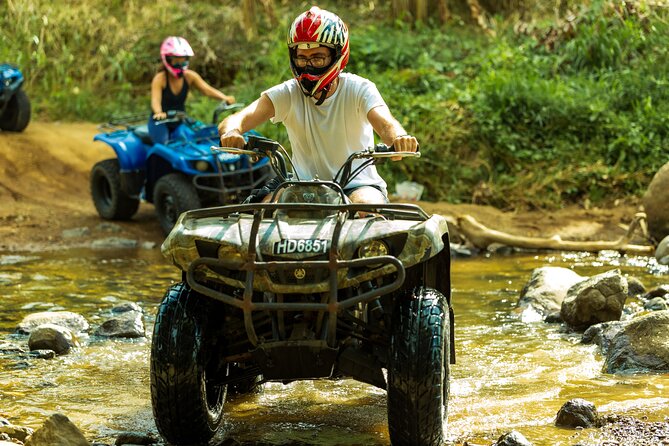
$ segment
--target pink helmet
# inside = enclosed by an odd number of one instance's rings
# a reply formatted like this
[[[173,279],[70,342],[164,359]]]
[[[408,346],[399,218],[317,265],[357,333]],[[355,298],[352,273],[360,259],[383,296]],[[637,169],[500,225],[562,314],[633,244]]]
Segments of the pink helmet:
[[[347,26],[338,16],[328,11],[313,6],[310,10],[303,13],[296,18],[292,24],[288,34],[288,44],[291,70],[298,81],[305,95],[312,96],[321,91],[327,92],[333,80],[337,78],[348,62],[349,56],[349,38]],[[295,65],[294,60],[298,48],[305,49],[318,47],[323,46],[332,49],[332,63],[320,70],[306,70]],[[320,99],[325,99],[323,94]]]
[[[184,57],[188,58],[194,55],[193,51],[187,40],[181,37],[171,36],[163,40],[160,50],[162,62],[166,68],[173,76],[178,77],[183,76],[183,72],[188,68],[188,59],[185,63],[179,64],[173,64],[171,60],[172,57]]]

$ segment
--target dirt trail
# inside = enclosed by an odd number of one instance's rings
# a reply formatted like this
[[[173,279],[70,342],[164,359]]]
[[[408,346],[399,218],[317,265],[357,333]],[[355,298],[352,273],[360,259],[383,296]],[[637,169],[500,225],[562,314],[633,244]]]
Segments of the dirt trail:
[[[94,123],[57,123],[31,122],[23,133],[0,132],[0,251],[27,251],[59,249],[84,245],[95,239],[112,236],[128,238],[161,244],[163,237],[155,217],[152,205],[143,202],[137,215],[130,222],[117,222],[122,231],[111,234],[98,227],[104,221],[97,214],[90,197],[89,186],[89,171],[97,161],[115,156],[111,148],[100,142],[93,142],[93,137],[98,131]],[[488,227],[518,235],[547,236],[558,234],[565,239],[614,240],[626,232],[619,225],[631,222],[637,204],[631,203],[605,209],[585,209],[574,207],[557,211],[508,213],[486,206],[420,202],[427,212],[455,217],[462,214],[469,214]],[[87,227],[91,231],[86,237],[63,238],[63,230]]]

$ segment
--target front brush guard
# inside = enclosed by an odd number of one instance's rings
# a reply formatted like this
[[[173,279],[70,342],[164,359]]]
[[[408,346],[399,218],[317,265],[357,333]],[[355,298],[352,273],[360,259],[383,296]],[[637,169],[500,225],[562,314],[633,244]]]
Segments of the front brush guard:
[[[256,347],[259,343],[252,319],[252,311],[312,311],[325,312],[328,317],[322,336],[330,347],[334,347],[338,312],[342,310],[393,292],[403,284],[405,279],[405,269],[401,261],[392,256],[383,256],[346,260],[340,260],[337,248],[343,224],[351,213],[359,210],[370,211],[370,205],[350,204],[337,205],[327,204],[266,203],[227,206],[223,208],[191,211],[191,214],[211,215],[225,209],[228,215],[236,212],[253,211],[253,220],[248,246],[247,261],[240,265],[228,260],[209,257],[200,257],[189,264],[186,277],[188,284],[197,292],[242,310],[244,315],[244,322],[249,341]],[[257,261],[256,250],[259,228],[266,210],[279,210],[288,210],[305,209],[316,210],[331,209],[339,212],[333,232],[331,249],[328,260],[265,262]],[[257,271],[277,271],[298,268],[308,269],[325,268],[329,269],[327,296],[327,302],[253,302],[254,288],[254,278]],[[338,270],[374,265],[376,269],[388,265],[393,265],[397,274],[393,281],[378,288],[363,292],[355,296],[338,301]],[[243,296],[239,298],[213,288],[197,281],[196,271],[200,265],[211,267],[221,267],[234,270],[246,271],[245,283]],[[392,209],[411,213],[419,219],[427,217],[421,209],[411,205],[384,205],[378,205],[379,209]],[[302,293],[307,294],[313,291],[309,283],[298,287]]]

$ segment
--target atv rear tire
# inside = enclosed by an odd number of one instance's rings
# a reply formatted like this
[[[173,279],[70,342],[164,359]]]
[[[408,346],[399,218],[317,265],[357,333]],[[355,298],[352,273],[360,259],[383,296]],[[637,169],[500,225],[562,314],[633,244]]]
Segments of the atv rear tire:
[[[438,446],[444,442],[444,426],[447,415],[447,405],[449,393],[449,376],[450,334],[448,305],[445,297],[434,289],[418,288],[413,295],[398,301],[393,317],[390,353],[388,368],[388,421],[391,444],[395,446],[404,445],[419,445]]]
[[[179,217],[184,211],[201,208],[201,202],[194,185],[190,179],[181,173],[171,173],[162,177],[157,181],[154,189],[153,200],[160,225],[166,235],[171,231]]]
[[[169,288],[158,310],[154,328],[151,355],[151,393],[154,417],[159,431],[168,443],[176,445],[206,444],[215,434],[221,425],[227,386],[215,384],[211,379],[217,377],[218,358],[215,346],[217,336],[212,331],[216,325],[208,319],[217,313],[211,309],[212,302],[183,283],[179,283]]]
[[[28,96],[22,89],[18,89],[10,99],[8,102],[4,112],[0,117],[0,129],[8,131],[20,132],[26,128],[30,120],[31,112],[31,105]]]
[[[121,180],[119,163],[117,159],[108,159],[96,163],[91,171],[90,182],[91,195],[95,206],[100,216],[105,219],[112,220],[128,220],[138,211],[140,200],[129,196],[121,189]]]

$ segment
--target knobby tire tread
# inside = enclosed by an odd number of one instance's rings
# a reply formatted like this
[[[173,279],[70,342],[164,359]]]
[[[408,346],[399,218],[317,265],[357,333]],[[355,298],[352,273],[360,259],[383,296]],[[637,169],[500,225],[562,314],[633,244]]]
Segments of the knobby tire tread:
[[[419,288],[412,298],[399,301],[393,324],[393,338],[391,342],[391,357],[388,369],[388,420],[391,443],[395,446],[423,445],[436,446],[441,445],[443,440],[449,390],[449,314],[445,297],[435,290]]]
[[[154,329],[151,357],[151,389],[154,417],[159,431],[170,444],[179,445],[205,444],[213,437],[221,423],[223,413],[222,408],[212,419],[209,415],[206,398],[201,393],[202,374],[204,369],[202,357],[204,346],[203,331],[206,323],[207,311],[206,299],[190,289],[183,282],[169,288],[157,314]],[[225,394],[220,403],[224,402]]]

